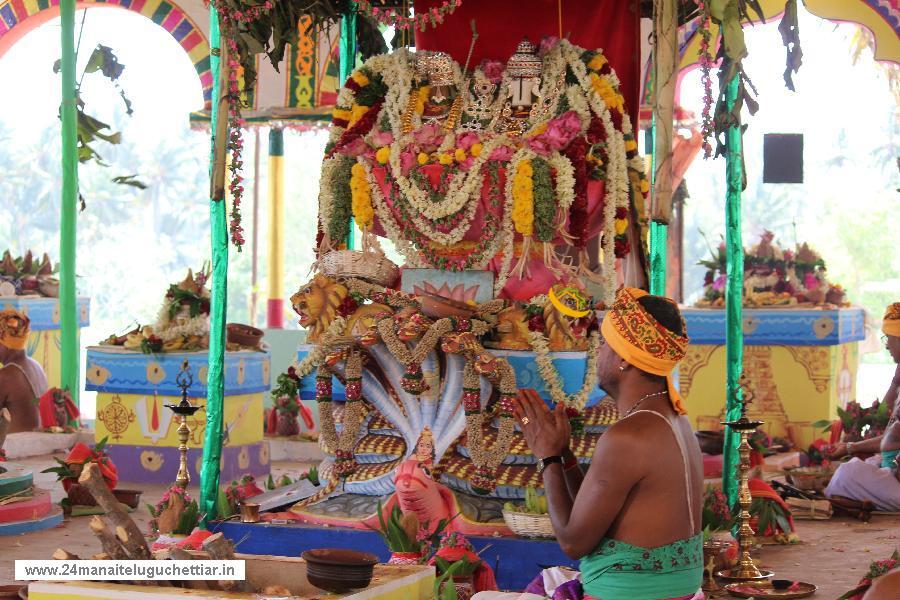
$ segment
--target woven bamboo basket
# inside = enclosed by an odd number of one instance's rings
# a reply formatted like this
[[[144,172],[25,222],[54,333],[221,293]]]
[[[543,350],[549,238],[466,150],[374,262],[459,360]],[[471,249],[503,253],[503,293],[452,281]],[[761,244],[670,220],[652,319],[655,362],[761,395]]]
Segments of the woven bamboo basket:
[[[319,259],[319,269],[325,274],[331,277],[354,277],[387,287],[393,284],[399,276],[399,267],[382,253],[375,251],[364,252],[349,250],[330,251]]]
[[[503,517],[508,527],[517,535],[521,537],[534,538],[550,538],[555,539],[555,534],[549,514],[540,514],[526,513],[503,510]]]

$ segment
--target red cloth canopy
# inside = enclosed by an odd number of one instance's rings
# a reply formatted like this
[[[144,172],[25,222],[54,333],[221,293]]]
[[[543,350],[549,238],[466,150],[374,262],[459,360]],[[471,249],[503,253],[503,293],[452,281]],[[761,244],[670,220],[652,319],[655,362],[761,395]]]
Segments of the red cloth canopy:
[[[416,49],[448,52],[461,66],[465,64],[472,38],[470,22],[474,19],[478,35],[469,67],[476,67],[484,58],[506,62],[524,36],[537,45],[542,38],[552,36],[565,37],[574,44],[589,49],[601,48],[619,78],[628,113],[634,124],[637,120],[641,81],[639,1],[635,0],[493,0],[487,1],[466,0],[436,28],[428,26],[425,31],[415,30]],[[440,6],[444,0],[414,0],[415,14],[428,12],[432,7]]]

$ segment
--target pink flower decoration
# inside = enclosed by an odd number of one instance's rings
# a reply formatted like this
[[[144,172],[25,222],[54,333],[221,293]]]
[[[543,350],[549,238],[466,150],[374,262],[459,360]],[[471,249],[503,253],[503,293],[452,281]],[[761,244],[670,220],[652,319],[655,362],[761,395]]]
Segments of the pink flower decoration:
[[[408,174],[416,164],[416,156],[414,152],[410,151],[401,152],[400,157],[401,170],[404,176],[408,175]]]
[[[362,137],[355,137],[354,139],[338,148],[336,151],[345,156],[350,156],[354,157],[359,156],[371,151],[370,147],[365,143]]]
[[[503,74],[505,68],[502,62],[494,60],[484,60],[481,65],[482,70],[488,80],[496,84],[501,82]]]
[[[722,274],[716,279],[713,284],[713,289],[717,291],[724,291],[726,283],[726,275]]]
[[[471,148],[471,146],[479,141],[479,137],[477,133],[473,132],[465,132],[457,137],[456,143],[457,147],[459,147],[467,151]]]
[[[812,273],[806,273],[804,277],[804,286],[807,290],[811,291],[815,291],[819,288],[821,283],[817,277]]]
[[[381,147],[390,145],[394,140],[393,134],[388,131],[374,131],[371,137],[372,144],[377,147]]]
[[[528,146],[538,154],[546,155],[553,151],[557,151],[567,147],[580,131],[581,121],[576,111],[569,111],[549,121],[545,132],[528,139]]]
[[[559,42],[559,38],[556,36],[548,36],[543,38],[542,37],[538,51],[538,56],[542,57],[548,52]]]
[[[444,134],[439,124],[430,124],[422,127],[415,131],[413,135],[415,142],[423,152],[429,152],[437,149],[437,148],[443,140]]]
[[[512,157],[513,153],[513,149],[507,146],[500,146],[493,151],[489,159],[495,161],[502,161],[500,162],[509,161]]]

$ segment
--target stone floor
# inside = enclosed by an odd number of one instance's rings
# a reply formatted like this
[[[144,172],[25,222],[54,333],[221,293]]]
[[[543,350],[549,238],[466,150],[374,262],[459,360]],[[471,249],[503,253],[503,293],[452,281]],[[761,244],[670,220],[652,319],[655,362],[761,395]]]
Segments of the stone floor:
[[[778,578],[807,581],[820,586],[816,597],[832,599],[839,596],[854,586],[866,570],[870,562],[887,558],[900,544],[900,517],[875,515],[869,525],[843,518],[829,521],[797,521],[797,529],[802,542],[791,546],[764,546],[755,553],[762,567],[773,570]],[[0,537],[0,583],[12,579],[15,559],[49,558],[55,549],[61,547],[79,555],[88,556],[100,550],[88,527],[89,517],[66,520],[62,527],[15,537]],[[145,486],[140,508],[132,514],[141,529],[146,529],[149,519],[144,503],[156,503],[166,486]],[[55,502],[62,498],[63,492],[52,474],[36,474],[35,479],[38,486],[52,490]],[[280,462],[272,464],[275,477],[285,473],[296,475],[306,469],[305,465]],[[36,473],[53,462],[48,455],[16,461],[32,467]],[[198,494],[195,488],[190,490],[192,495]]]

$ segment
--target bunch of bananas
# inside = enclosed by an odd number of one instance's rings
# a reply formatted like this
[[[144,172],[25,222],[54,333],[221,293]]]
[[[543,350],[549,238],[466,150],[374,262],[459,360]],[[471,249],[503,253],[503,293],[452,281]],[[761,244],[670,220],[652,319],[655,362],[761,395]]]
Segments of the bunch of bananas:
[[[515,504],[507,501],[504,505],[504,510],[511,512],[524,512],[530,514],[548,514],[548,506],[546,496],[539,494],[535,488],[527,486],[525,494],[525,502],[524,506]]]

